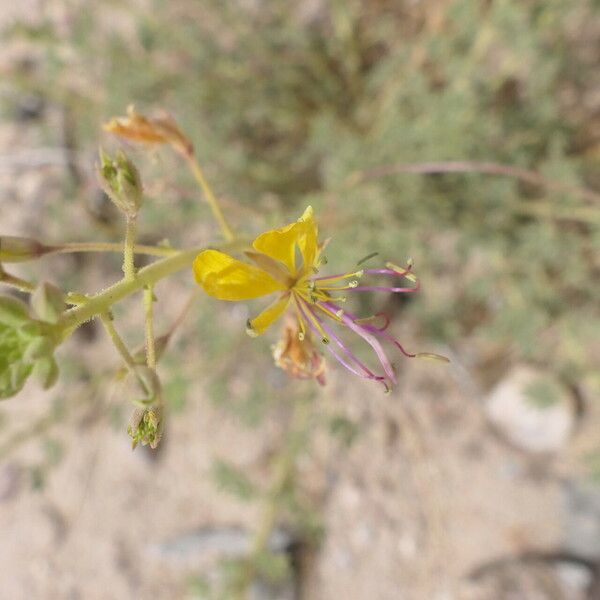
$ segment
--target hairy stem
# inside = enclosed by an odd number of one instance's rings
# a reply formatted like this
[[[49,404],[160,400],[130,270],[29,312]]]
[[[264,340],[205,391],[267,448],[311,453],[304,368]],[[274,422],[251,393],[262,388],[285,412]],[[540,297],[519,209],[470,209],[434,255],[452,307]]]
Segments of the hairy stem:
[[[57,325],[65,337],[74,329],[97,315],[108,312],[111,306],[123,299],[147,286],[153,286],[159,281],[179,271],[190,268],[195,258],[205,247],[198,247],[180,252],[158,261],[139,270],[133,280],[123,279],[97,294],[89,297],[86,302],[65,312],[59,321]],[[224,245],[218,249],[226,252],[231,252],[243,248],[249,241],[241,239],[234,242]]]
[[[135,258],[134,249],[137,226],[137,215],[127,215],[126,224],[126,229],[124,245],[123,268],[125,279],[131,281],[135,279]]]
[[[114,346],[130,373],[135,376],[140,386],[145,394],[149,394],[151,391],[145,381],[140,377],[135,368],[136,367],[135,360],[125,343],[115,328],[112,316],[108,313],[104,313],[100,315],[102,323]]]
[[[3,270],[0,264],[0,283],[4,284],[10,287],[12,287],[22,292],[28,293],[32,292],[35,288],[34,284],[26,280],[10,274]]]
[[[127,348],[124,342],[116,330],[113,322],[113,318],[107,313],[100,314],[100,317],[105,329],[117,351],[130,372],[133,372],[135,368],[135,360]]]
[[[156,354],[154,332],[153,307],[154,300],[153,287],[151,286],[144,287],[143,300],[145,319],[145,333],[146,355],[147,366],[152,370],[156,370]]]
[[[53,247],[50,251],[45,254],[81,253],[96,252],[123,252],[123,243],[84,242],[79,243],[68,243]],[[155,256],[171,256],[178,253],[180,250],[168,247],[145,245],[134,245],[133,252],[136,254]]]
[[[105,290],[91,297],[83,304],[67,311],[60,320],[58,325],[64,330],[77,327],[97,315],[107,312],[113,304],[140,290],[145,286],[151,286],[160,280],[176,272],[189,267],[202,248],[197,248],[181,252],[156,262],[141,269],[133,280],[123,279]]]

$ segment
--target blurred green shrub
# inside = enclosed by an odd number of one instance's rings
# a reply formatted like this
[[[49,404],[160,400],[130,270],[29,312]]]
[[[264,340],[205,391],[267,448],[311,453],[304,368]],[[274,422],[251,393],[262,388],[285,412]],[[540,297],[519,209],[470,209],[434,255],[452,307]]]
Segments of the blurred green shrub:
[[[19,81],[66,104],[73,113],[81,146],[96,144],[99,123],[131,102],[173,111],[191,134],[218,192],[243,204],[236,221],[258,231],[261,217],[274,224],[310,201],[322,214],[323,227],[334,237],[329,259],[346,263],[376,251],[387,258],[401,261],[411,254],[424,281],[424,295],[407,309],[424,334],[449,344],[471,344],[475,352],[498,343],[570,377],[580,377],[594,368],[592,324],[599,323],[597,269],[593,249],[600,238],[599,218],[572,194],[551,192],[507,178],[473,174],[397,175],[370,179],[353,186],[343,185],[353,173],[382,165],[451,160],[492,161],[533,169],[564,184],[593,185],[590,175],[598,166],[597,140],[586,133],[595,114],[572,110],[577,98],[587,90],[595,65],[580,48],[595,41],[584,25],[599,13],[592,0],[574,3],[551,0],[442,1],[418,6],[411,2],[353,0],[309,3],[159,0],[137,9],[119,1],[74,14],[68,34],[49,31],[47,23],[15,31],[49,47],[47,65]],[[181,227],[204,215],[204,206],[182,197]],[[160,224],[163,211],[176,232],[178,227],[170,204],[157,204],[150,222]],[[161,161],[153,166],[175,183]]]

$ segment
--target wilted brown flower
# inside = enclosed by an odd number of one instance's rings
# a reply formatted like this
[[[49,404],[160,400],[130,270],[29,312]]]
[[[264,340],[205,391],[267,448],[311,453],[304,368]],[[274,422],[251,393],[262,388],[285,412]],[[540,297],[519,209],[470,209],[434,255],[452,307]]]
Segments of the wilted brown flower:
[[[288,319],[284,325],[281,340],[273,348],[273,355],[276,365],[285,371],[290,377],[302,379],[316,379],[320,385],[325,385],[325,361],[322,355],[317,349],[308,331],[302,334],[299,330],[298,323],[292,319]]]
[[[103,126],[105,131],[132,141],[150,144],[170,144],[176,151],[185,156],[191,156],[193,152],[192,142],[187,138],[170,115],[165,113],[153,118],[148,118],[136,112],[134,106],[130,105],[127,109],[127,116],[114,118]]]

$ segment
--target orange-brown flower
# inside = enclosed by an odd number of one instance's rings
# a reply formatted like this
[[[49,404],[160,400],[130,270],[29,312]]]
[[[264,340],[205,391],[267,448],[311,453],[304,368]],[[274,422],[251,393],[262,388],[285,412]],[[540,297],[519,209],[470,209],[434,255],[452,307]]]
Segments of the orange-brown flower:
[[[105,131],[132,141],[150,144],[170,144],[176,151],[185,156],[191,156],[193,152],[193,144],[181,130],[170,114],[165,113],[153,118],[148,118],[136,112],[134,106],[130,105],[127,109],[127,116],[114,118],[103,126]]]
[[[320,385],[325,385],[325,360],[314,344],[309,331],[302,337],[297,321],[290,318],[284,324],[281,340],[273,348],[273,355],[276,365],[285,371],[290,377],[302,379],[316,379]]]

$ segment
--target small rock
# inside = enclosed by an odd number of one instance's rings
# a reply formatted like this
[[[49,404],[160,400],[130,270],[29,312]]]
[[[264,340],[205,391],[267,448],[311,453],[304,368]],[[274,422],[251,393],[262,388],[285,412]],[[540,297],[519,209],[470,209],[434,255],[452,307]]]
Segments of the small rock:
[[[593,576],[589,568],[582,565],[575,565],[577,564],[563,562],[558,564],[556,568],[559,580],[567,598],[572,598],[579,597],[584,598],[592,583]]]
[[[535,453],[551,453],[560,451],[567,444],[575,423],[573,407],[566,389],[547,374],[528,367],[519,366],[512,370],[490,393],[485,402],[485,410],[490,421],[516,446],[524,450]]]
[[[0,502],[5,502],[19,494],[22,482],[22,472],[19,466],[14,463],[11,463],[4,465],[0,471]]]
[[[565,547],[572,552],[580,556],[593,560],[600,560],[600,485],[587,481],[569,481],[566,485],[564,491],[564,503],[566,515],[565,522]]]
[[[174,538],[170,540],[149,545],[148,551],[151,556],[163,559],[185,566],[197,564],[201,559],[217,557],[231,559],[241,558],[250,553],[252,546],[252,536],[248,531],[234,527],[223,527],[221,528],[203,528]],[[269,551],[277,553],[286,551],[292,543],[292,537],[282,529],[275,529],[271,535],[268,545]]]

